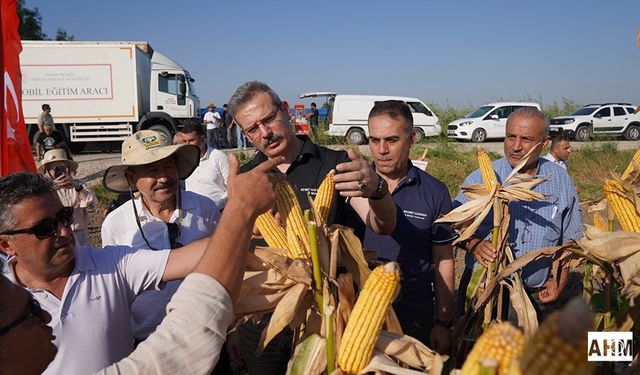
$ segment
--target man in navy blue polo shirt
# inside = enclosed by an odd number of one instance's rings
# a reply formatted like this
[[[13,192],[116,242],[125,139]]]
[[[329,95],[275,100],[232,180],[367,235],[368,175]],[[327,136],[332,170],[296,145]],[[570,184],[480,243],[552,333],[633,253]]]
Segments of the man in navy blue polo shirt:
[[[386,180],[396,206],[396,227],[390,235],[375,234],[370,228],[366,228],[363,247],[367,249],[378,250],[377,256],[381,260],[393,260],[400,264],[402,275],[400,293],[393,306],[405,334],[413,336],[441,353],[449,350],[449,334],[454,304],[454,259],[451,242],[457,237],[448,225],[434,224],[434,221],[451,210],[451,199],[445,184],[413,165],[409,159],[410,149],[414,142],[413,119],[409,106],[402,101],[390,100],[377,103],[370,112],[368,121],[369,135],[369,145],[377,173]]]

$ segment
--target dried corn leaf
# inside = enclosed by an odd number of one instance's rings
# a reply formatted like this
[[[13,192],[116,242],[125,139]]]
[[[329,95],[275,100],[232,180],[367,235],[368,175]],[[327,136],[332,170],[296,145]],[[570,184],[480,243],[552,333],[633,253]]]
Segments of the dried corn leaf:
[[[412,337],[404,335],[392,333],[387,331],[381,331],[380,335],[376,343],[376,348],[388,356],[392,357],[413,368],[431,370],[436,352],[426,346],[419,341]]]
[[[373,358],[367,366],[358,373],[363,375],[371,372],[398,375],[415,375],[424,374],[424,372],[408,369],[402,368],[395,362],[386,356],[382,353],[376,351]]]
[[[270,248],[257,247],[255,253],[261,260],[288,278],[300,283],[307,285],[311,285],[312,281],[311,270],[310,265],[303,259],[292,259],[287,257],[270,251]]]
[[[252,294],[241,297],[234,306],[234,314],[238,317],[259,312],[267,312],[273,310],[276,306],[283,298],[286,295],[290,288],[289,288],[276,293],[259,295]]]
[[[336,311],[334,315],[335,327],[335,347],[339,348],[342,336],[356,300],[355,291],[353,287],[353,279],[352,274],[348,273],[339,275],[337,282],[338,286],[338,303]]]
[[[292,320],[303,300],[305,295],[308,291],[307,285],[302,284],[296,284],[288,289],[286,293],[275,308],[270,320],[269,324],[262,333],[258,347],[258,353],[261,353],[275,335],[281,332],[283,328],[287,326]]]
[[[292,375],[318,375],[324,372],[326,368],[326,361],[325,350],[326,342],[324,338],[317,334],[312,334],[300,342],[296,347],[294,353],[287,366],[287,374]]]
[[[268,294],[287,288],[296,282],[287,278],[276,270],[271,268],[265,271],[245,271],[243,282],[240,295],[242,296],[250,294]]]
[[[392,306],[387,311],[385,319],[385,326],[387,331],[397,334],[402,335],[403,333],[399,320]]]
[[[529,297],[525,291],[519,276],[515,276],[518,281],[512,284],[507,282],[503,283],[509,290],[509,296],[512,308],[514,309],[517,315],[518,322],[518,326],[522,327],[526,337],[532,337],[537,330],[538,326],[538,322],[537,313]]]
[[[625,291],[631,295],[637,290],[633,285],[631,279],[637,275],[640,271],[640,233],[619,231],[615,232],[595,232],[592,227],[586,230],[588,238],[584,238],[576,241],[581,248],[598,259],[610,263],[615,263],[619,269],[622,280],[623,286],[631,285],[629,290]]]
[[[360,240],[356,237],[351,228],[334,225],[333,229],[339,231],[340,239],[340,246],[341,252],[339,257],[340,261],[339,264],[345,267],[349,273],[353,274],[356,284],[361,288],[371,272],[365,259],[364,256]]]

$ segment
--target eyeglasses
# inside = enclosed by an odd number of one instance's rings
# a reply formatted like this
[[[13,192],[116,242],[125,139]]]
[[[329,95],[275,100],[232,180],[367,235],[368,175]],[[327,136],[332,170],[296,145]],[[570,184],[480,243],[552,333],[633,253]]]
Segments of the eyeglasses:
[[[276,107],[275,111],[268,115],[263,119],[258,121],[246,129],[244,130],[245,134],[252,138],[256,135],[260,125],[269,127],[275,123],[277,119],[278,112],[280,111],[280,107]]]
[[[38,301],[32,299],[27,312],[15,320],[11,323],[4,327],[0,328],[0,336],[1,336],[7,333],[17,326],[25,321],[32,316],[37,317],[40,321],[44,322],[46,321],[45,314]]]
[[[9,235],[22,234],[22,233],[35,235],[40,240],[50,237],[56,234],[60,224],[61,224],[65,227],[69,227],[73,223],[74,219],[73,215],[74,211],[73,207],[65,207],[57,213],[55,218],[46,218],[30,228],[14,230],[1,233],[0,234]]]
[[[181,243],[177,241],[180,235],[180,228],[178,224],[174,223],[166,223],[168,231],[170,244],[171,249],[174,249],[179,248],[185,246]]]

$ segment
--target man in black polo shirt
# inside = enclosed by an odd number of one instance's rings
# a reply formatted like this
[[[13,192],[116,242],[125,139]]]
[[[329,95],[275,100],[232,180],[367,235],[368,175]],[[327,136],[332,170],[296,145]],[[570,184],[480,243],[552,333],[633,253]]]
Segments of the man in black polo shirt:
[[[327,223],[337,223],[354,227],[360,219],[376,233],[387,234],[393,231],[396,221],[395,205],[389,194],[385,179],[381,178],[366,161],[359,157],[352,151],[334,151],[314,144],[306,137],[296,137],[287,112],[277,94],[264,82],[250,81],[239,87],[228,102],[228,108],[236,123],[259,151],[255,158],[241,168],[241,172],[247,171],[266,160],[280,156],[285,156],[285,162],[278,166],[279,170],[287,175],[287,180],[294,186],[303,209],[310,208],[305,194],[315,196],[317,189],[328,172],[332,169],[337,170],[334,179],[337,192],[332,210]],[[247,323],[240,327],[240,350],[250,374],[281,374],[286,372],[286,366],[291,353],[292,332],[286,331],[274,338],[260,357],[254,355],[262,329],[267,325],[268,319],[263,318],[259,324]]]
[[[393,305],[404,332],[441,353],[446,353],[449,348],[449,330],[452,322],[454,303],[454,260],[451,242],[456,238],[455,232],[446,224],[434,224],[434,221],[451,210],[451,198],[445,184],[413,165],[409,159],[410,149],[414,142],[413,119],[409,106],[402,101],[390,100],[376,103],[370,112],[368,120],[369,145],[377,173],[386,180],[397,208],[397,224],[391,235],[379,235],[366,228],[363,246],[368,249],[378,250],[377,257],[384,261],[394,260],[400,264],[402,275],[400,292]]]

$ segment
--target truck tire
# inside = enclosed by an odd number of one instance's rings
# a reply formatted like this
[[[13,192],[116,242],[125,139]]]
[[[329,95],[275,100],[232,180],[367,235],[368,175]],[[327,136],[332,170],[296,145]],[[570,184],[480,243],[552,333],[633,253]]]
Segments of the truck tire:
[[[364,131],[358,128],[352,128],[347,132],[346,137],[348,142],[352,144],[359,145],[365,144],[366,138]]]
[[[582,142],[587,141],[591,138],[592,134],[591,126],[587,125],[580,125],[576,130],[574,137],[575,141]]]
[[[640,127],[637,125],[629,125],[625,131],[624,133],[624,137],[627,141],[628,140],[634,141],[640,139]]]
[[[170,140],[173,140],[173,133],[165,126],[161,124],[156,124],[149,127],[148,130],[152,130],[163,134]]]
[[[474,130],[471,137],[471,141],[475,143],[481,143],[486,141],[487,137],[486,131],[483,129],[479,128],[479,129]]]
[[[424,131],[420,128],[416,127],[414,127],[415,137],[415,141],[416,143],[422,141],[425,137]]]

